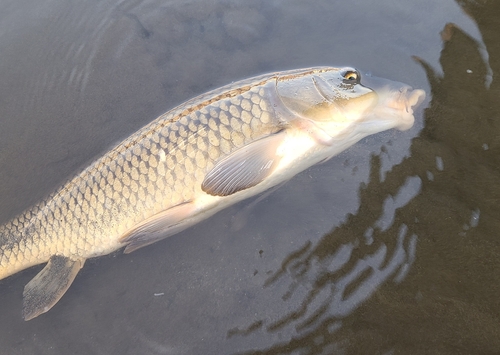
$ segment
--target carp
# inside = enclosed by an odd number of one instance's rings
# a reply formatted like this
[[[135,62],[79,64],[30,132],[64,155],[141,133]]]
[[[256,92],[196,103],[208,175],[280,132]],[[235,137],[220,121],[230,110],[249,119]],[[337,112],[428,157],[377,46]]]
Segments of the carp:
[[[226,207],[282,183],[298,173],[341,152],[366,136],[392,128],[409,129],[414,123],[413,109],[425,98],[424,90],[415,90],[404,84],[362,75],[354,68],[317,67],[267,74],[233,83],[194,98],[165,113],[117,145],[38,204],[0,226],[0,279],[32,266],[47,262],[46,266],[26,285],[23,294],[23,318],[29,320],[47,311],[56,304],[70,286],[86,259],[108,254],[122,247],[128,253],[179,232],[209,217]]]

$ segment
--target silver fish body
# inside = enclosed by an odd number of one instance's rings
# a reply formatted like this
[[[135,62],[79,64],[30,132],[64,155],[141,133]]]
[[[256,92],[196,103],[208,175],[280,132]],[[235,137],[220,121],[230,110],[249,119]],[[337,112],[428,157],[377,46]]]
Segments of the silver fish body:
[[[27,284],[24,291],[23,316],[27,320],[47,311],[62,297],[86,259],[106,254],[123,247],[129,252],[176,233],[247,197],[257,194],[288,179],[297,173],[344,150],[367,135],[393,128],[408,129],[414,122],[412,107],[423,99],[425,92],[385,80],[380,90],[362,84],[359,72],[352,68],[319,67],[268,74],[241,81],[201,95],[167,112],[116,146],[38,205],[0,226],[0,280],[25,268],[49,261],[44,269]]]

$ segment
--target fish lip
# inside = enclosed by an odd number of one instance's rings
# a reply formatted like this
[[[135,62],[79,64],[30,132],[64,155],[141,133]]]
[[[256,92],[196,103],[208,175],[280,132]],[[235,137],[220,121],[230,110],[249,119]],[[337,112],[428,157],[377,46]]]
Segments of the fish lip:
[[[425,100],[426,92],[420,89],[414,89],[406,85],[402,85],[397,88],[393,88],[385,87],[374,91],[377,95],[378,99],[374,106],[370,109],[365,117],[365,122],[372,122],[367,125],[369,131],[371,132],[372,126],[375,122],[386,129],[394,128],[401,131],[405,131],[413,127],[415,121],[414,110]]]
[[[393,127],[401,131],[405,131],[412,128],[415,120],[414,111],[425,99],[426,95],[425,91],[418,89],[414,89],[409,86],[405,85],[397,89],[387,93],[385,99],[381,98],[381,102],[379,102],[379,106],[380,110],[379,114],[397,122]]]
[[[404,103],[406,112],[413,115],[414,108],[416,108],[425,100],[426,94],[424,90],[418,89],[413,89],[410,87],[405,87],[400,89],[401,93],[401,101]]]
[[[402,87],[399,101],[404,105],[404,110],[399,124],[395,128],[399,130],[404,131],[409,129],[413,126],[415,119],[414,114],[414,110],[425,100],[426,94],[424,90],[418,89],[414,89],[410,87]]]
[[[410,86],[403,83],[382,78],[363,73],[360,84],[371,89],[378,95],[378,101],[373,109],[383,121],[383,116],[387,120],[393,122],[391,127],[402,131],[410,129],[413,126],[415,119],[413,114],[416,108],[425,100],[426,94],[424,90],[418,89],[414,89]]]

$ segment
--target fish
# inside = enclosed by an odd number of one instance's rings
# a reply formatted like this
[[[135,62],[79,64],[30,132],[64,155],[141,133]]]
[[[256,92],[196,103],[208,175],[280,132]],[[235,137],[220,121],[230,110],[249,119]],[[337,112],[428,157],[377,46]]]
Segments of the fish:
[[[394,128],[407,131],[414,123],[414,109],[424,100],[425,92],[401,83],[365,75],[352,67],[314,67],[265,74],[229,84],[196,97],[168,111],[115,146],[39,203],[0,226],[0,280],[27,268],[44,263],[44,268],[24,287],[22,315],[26,321],[50,310],[66,292],[87,259],[105,255],[121,248],[128,253],[175,234],[213,215],[226,207],[284,182],[311,166],[335,156],[368,135]]]

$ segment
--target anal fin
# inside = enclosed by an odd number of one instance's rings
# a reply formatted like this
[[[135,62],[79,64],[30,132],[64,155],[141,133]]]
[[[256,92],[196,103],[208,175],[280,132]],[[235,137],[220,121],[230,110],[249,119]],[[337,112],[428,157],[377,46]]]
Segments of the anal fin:
[[[49,260],[46,266],[25,286],[23,294],[23,316],[26,321],[46,312],[54,306],[64,294],[71,285],[80,269],[84,266],[85,259],[79,259],[75,260],[64,256],[54,255]]]

